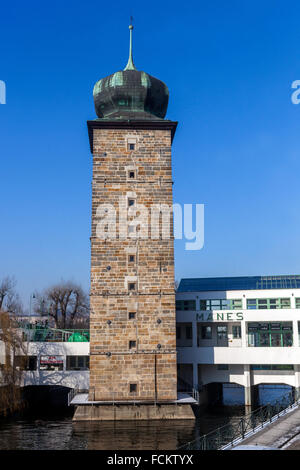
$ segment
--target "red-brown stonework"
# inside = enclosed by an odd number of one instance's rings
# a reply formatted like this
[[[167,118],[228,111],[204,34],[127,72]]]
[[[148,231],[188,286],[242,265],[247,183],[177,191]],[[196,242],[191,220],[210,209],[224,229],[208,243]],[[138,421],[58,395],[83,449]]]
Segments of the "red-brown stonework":
[[[90,400],[124,401],[133,400],[160,401],[177,400],[176,343],[174,272],[173,228],[171,225],[171,237],[167,239],[151,239],[150,222],[149,217],[148,239],[134,238],[119,239],[119,224],[117,224],[116,239],[98,239],[97,224],[102,220],[97,209],[101,204],[113,204],[119,217],[119,197],[134,197],[136,204],[142,204],[150,209],[153,204],[165,204],[172,207],[171,132],[170,128],[162,129],[134,129],[131,122],[131,128],[111,129],[96,127],[92,129],[93,155],[91,264],[90,369]],[[128,282],[136,284],[133,292],[128,290]],[[135,146],[134,150],[129,150],[128,142],[134,142]],[[130,170],[134,172],[133,179],[129,174]]]

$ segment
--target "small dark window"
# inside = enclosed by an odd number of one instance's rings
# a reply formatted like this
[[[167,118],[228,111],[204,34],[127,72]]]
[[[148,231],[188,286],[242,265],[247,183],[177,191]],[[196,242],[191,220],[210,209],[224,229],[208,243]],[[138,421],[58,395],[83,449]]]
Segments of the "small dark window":
[[[135,148],[135,144],[133,143],[129,143],[128,146],[129,151],[130,150],[134,150]]]
[[[241,337],[241,326],[233,326],[232,328],[233,338],[236,339],[240,339]]]
[[[136,289],[136,283],[130,282],[128,285],[128,290],[131,291],[135,291]]]
[[[218,364],[217,369],[220,370],[229,370],[228,364]]]
[[[136,347],[136,341],[131,340],[130,342],[129,340],[129,349],[137,348]]]
[[[201,338],[204,339],[212,339],[212,327],[210,326],[202,326],[201,329]]]
[[[88,370],[89,368],[89,356],[67,356],[66,359],[66,370]]]
[[[135,172],[133,171],[129,171],[129,177],[130,179],[134,179],[135,177]]]
[[[136,317],[136,312],[129,312],[129,319],[135,319]]]
[[[128,259],[129,263],[134,263],[135,261],[135,255],[129,255]]]
[[[37,357],[35,356],[29,356],[28,359],[28,366],[27,366],[29,370],[36,370],[37,368]]]
[[[137,384],[132,384],[131,382],[130,387],[130,393],[136,393],[137,391]]]
[[[186,326],[186,339],[192,339],[192,327],[190,326]]]
[[[135,200],[133,199],[128,199],[128,206],[130,207],[135,205]]]
[[[15,365],[17,369],[22,370],[32,371],[37,369],[37,357],[35,356],[15,356]]]

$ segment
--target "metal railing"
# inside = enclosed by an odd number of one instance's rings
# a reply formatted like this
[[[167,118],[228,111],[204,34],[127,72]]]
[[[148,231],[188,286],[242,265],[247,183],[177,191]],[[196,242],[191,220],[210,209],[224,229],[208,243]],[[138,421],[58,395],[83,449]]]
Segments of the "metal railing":
[[[33,328],[22,328],[23,337],[23,341],[34,342],[89,342],[89,331],[84,329],[61,329],[46,327],[37,327]]]
[[[199,405],[200,399],[200,393],[203,389],[203,387],[202,383],[197,384],[195,387],[192,387],[191,384],[182,379],[183,378],[178,377],[177,391],[180,393],[186,394],[192,397]]]
[[[77,394],[78,390],[79,389],[75,388],[73,390],[72,388],[68,394],[68,405],[69,407],[71,403],[76,394]]]
[[[199,389],[197,388],[193,388],[192,391],[192,396],[196,401],[199,405],[200,401],[200,396]]]
[[[273,422],[300,404],[300,397],[290,393],[280,400],[270,403],[257,409],[241,418],[236,423],[229,423],[213,431],[183,445],[178,448],[182,450],[222,450],[229,449],[240,442],[244,439],[259,431],[269,424]]]

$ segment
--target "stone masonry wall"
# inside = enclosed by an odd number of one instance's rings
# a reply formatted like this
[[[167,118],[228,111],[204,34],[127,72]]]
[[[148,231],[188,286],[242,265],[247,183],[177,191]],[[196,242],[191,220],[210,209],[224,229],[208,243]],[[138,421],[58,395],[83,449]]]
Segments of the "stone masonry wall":
[[[90,331],[90,399],[101,400],[147,400],[154,401],[175,400],[177,396],[176,349],[173,231],[172,223],[169,238],[162,238],[162,219],[158,222],[159,235],[155,232],[155,239],[151,239],[151,224],[138,226],[133,232],[126,232],[126,238],[118,221],[120,199],[127,209],[130,199],[134,201],[134,207],[142,203],[150,211],[154,204],[172,204],[171,130],[94,129],[93,144],[92,234],[91,239],[91,308]],[[104,212],[102,204],[112,204],[116,211],[116,238],[99,238],[99,223],[106,217],[111,217],[111,212]],[[129,150],[129,143],[134,144],[134,150]]]

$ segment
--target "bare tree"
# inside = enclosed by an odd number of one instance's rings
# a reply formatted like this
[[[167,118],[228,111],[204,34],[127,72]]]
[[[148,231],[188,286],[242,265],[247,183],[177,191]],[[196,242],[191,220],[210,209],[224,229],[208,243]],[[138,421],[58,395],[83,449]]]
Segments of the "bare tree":
[[[43,294],[37,296],[38,300],[35,311],[42,316],[47,316],[53,319],[55,327],[66,328],[72,328],[75,326],[83,328],[87,327],[89,311],[88,297],[80,286],[72,282],[68,281],[57,284],[45,290]]]
[[[14,278],[8,276],[3,278],[0,282],[0,310],[6,311],[12,313],[16,315],[22,313],[22,304],[18,295],[15,290],[16,282]]]
[[[28,359],[27,352],[27,344],[22,341],[22,337],[21,330],[18,329],[15,320],[8,312],[0,311],[0,413],[5,414],[13,412],[21,408],[23,405],[21,398],[21,383],[23,370],[25,370]]]

